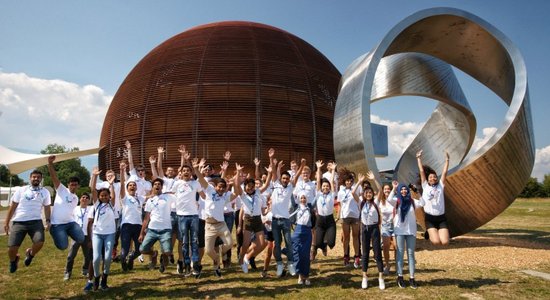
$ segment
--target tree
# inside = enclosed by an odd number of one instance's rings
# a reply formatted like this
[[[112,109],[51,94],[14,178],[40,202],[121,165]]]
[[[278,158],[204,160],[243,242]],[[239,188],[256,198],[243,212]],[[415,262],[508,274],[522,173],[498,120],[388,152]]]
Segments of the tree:
[[[544,179],[542,185],[542,189],[545,195],[543,196],[546,197],[550,197],[550,174],[546,174],[544,177]]]
[[[519,196],[519,197],[526,198],[541,197],[545,197],[545,193],[544,193],[542,185],[538,182],[537,178],[531,177],[528,181],[524,189]]]
[[[5,187],[6,187],[10,186],[10,175],[11,177],[11,186],[16,186],[20,186],[25,184],[24,180],[20,178],[16,174],[14,175],[9,172],[8,168],[4,165],[0,165],[0,186]]]
[[[75,158],[55,163],[54,164],[59,180],[64,184],[67,184],[69,178],[74,176],[79,178],[81,187],[85,187],[89,185],[90,178],[90,174],[88,170],[81,164],[81,160],[79,158]],[[65,153],[79,151],[79,147],[68,148],[64,145],[52,144],[48,144],[45,149],[41,150],[40,154],[52,154]],[[44,185],[54,187],[46,165],[41,167],[37,168],[44,173]]]

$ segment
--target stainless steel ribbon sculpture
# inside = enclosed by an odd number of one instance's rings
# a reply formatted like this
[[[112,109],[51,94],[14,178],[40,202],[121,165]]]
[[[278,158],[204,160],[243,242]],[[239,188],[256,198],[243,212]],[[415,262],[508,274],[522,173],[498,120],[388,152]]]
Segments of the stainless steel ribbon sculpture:
[[[334,118],[334,137],[335,157],[339,164],[357,172],[372,170],[376,175],[378,170],[373,152],[373,142],[371,137],[370,104],[389,97],[408,95],[421,96],[439,101],[438,105],[417,136],[404,152],[395,169],[395,176],[398,181],[408,183],[418,181],[418,171],[415,154],[418,150],[423,149],[423,163],[433,168],[439,173],[444,165],[444,151],[448,151],[451,157],[445,190],[446,213],[451,236],[458,236],[469,232],[488,222],[508,207],[523,188],[531,173],[534,164],[535,150],[525,65],[517,48],[499,30],[480,18],[462,10],[450,8],[435,8],[417,12],[397,24],[383,39],[375,49],[355,60],[348,68],[342,78]],[[494,135],[476,152],[467,156],[475,138],[476,121],[473,113],[452,70],[451,65],[464,72],[488,88],[504,101],[508,108],[503,122]]]

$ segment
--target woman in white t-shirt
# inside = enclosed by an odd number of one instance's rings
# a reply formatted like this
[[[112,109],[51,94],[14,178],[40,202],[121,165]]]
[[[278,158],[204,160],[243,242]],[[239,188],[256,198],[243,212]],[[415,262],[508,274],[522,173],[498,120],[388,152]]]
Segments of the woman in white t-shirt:
[[[387,200],[392,204],[395,205],[394,228],[397,244],[397,283],[400,288],[405,288],[405,283],[403,277],[403,268],[404,262],[403,260],[405,248],[407,253],[409,272],[409,281],[411,288],[416,289],[417,285],[414,277],[415,273],[415,255],[414,255],[416,243],[416,223],[415,208],[424,206],[424,201],[415,191],[411,191],[407,185],[398,183],[397,181],[392,181],[393,188]],[[396,193],[397,199],[392,198]]]
[[[93,289],[96,290],[101,286],[102,291],[108,289],[107,280],[111,265],[112,255],[111,255],[115,240],[116,227],[115,218],[115,194],[113,184],[115,177],[109,179],[110,189],[103,188],[98,190],[92,189],[92,198],[94,205],[88,216],[88,235],[92,237],[93,260],[92,258],[94,276]],[[95,187],[98,175],[101,173],[96,167],[93,171],[91,187]],[[103,256],[103,270],[100,283],[100,263]],[[89,281],[85,288],[88,291],[91,287]],[[103,255],[101,252],[103,249]]]
[[[132,270],[134,260],[141,254],[139,250],[141,244],[139,241],[139,237],[142,225],[142,209],[145,199],[137,194],[137,185],[135,181],[128,181],[125,188],[120,189],[120,204],[122,209],[121,224],[121,255],[120,259],[123,272],[124,271]],[[126,164],[123,162],[120,163],[121,180],[120,184],[123,187],[125,183],[123,174],[126,172]],[[133,240],[135,250],[130,256],[130,247]]]
[[[382,216],[381,227],[382,243],[384,263],[385,264],[384,271],[384,275],[389,275],[390,267],[390,248],[392,244],[396,248],[395,244],[394,235],[393,219],[394,213],[394,206],[387,201],[392,189],[391,184],[384,184],[378,194],[378,196],[375,201],[379,208]]]
[[[448,152],[445,152],[445,162],[440,179],[433,168],[422,165],[422,150],[419,150],[416,155],[421,180],[422,190],[422,197],[425,202],[424,210],[425,216],[425,222],[427,233],[432,244],[445,246],[449,244],[449,231],[447,226],[447,222],[445,214],[445,201],[444,192],[445,182],[449,166],[449,156]]]

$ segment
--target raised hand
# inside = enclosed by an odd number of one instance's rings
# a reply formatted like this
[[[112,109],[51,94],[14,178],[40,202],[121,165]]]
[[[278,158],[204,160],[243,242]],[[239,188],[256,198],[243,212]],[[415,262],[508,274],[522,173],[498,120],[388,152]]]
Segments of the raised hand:
[[[54,162],[56,158],[56,156],[54,155],[50,155],[48,158],[48,163],[50,164]]]
[[[92,175],[94,176],[98,176],[101,172],[97,166],[93,167],[92,171]]]
[[[319,169],[324,165],[322,161],[323,160],[318,160],[316,163],[317,168]]]
[[[149,157],[149,162],[152,164],[156,163],[156,157],[152,155],[152,156]]]
[[[272,172],[272,166],[270,165],[267,167],[265,167],[265,170],[268,172]]]
[[[275,154],[275,150],[272,148],[271,147],[268,151],[268,155],[271,160],[273,158]]]
[[[241,172],[244,168],[244,167],[237,163],[235,163],[236,168],[237,172]]]
[[[186,149],[185,145],[181,144],[183,145],[179,145],[178,152],[182,153],[183,154],[187,152]]]
[[[205,158],[201,158],[199,162],[199,167],[203,168],[201,167],[205,166],[206,162],[206,159]]]
[[[222,171],[226,171],[229,165],[229,162],[227,161],[223,161],[223,162],[220,166],[220,167]]]
[[[283,164],[283,160],[282,160],[278,162],[277,167],[280,171],[285,165]]]
[[[445,156],[446,160],[449,160],[450,158],[449,154],[446,150],[445,152]]]
[[[421,158],[423,150],[419,150],[416,154],[416,158]]]
[[[398,181],[394,180],[393,182],[392,180],[392,185],[394,190],[396,190],[399,184]]]
[[[157,147],[157,151],[159,155],[159,156],[165,152],[165,151],[164,147]]]
[[[120,161],[120,169],[125,171],[127,167],[126,163],[124,162],[126,161]]]
[[[199,159],[197,158],[193,158],[191,162],[192,163],[192,167],[196,169],[197,168],[199,168]]]
[[[254,162],[255,166],[259,166],[261,161],[256,157],[254,160]]]
[[[125,145],[127,149],[131,149],[131,144],[129,140],[128,139],[125,143]]]
[[[358,175],[358,182],[361,183],[366,179],[364,178],[366,178],[364,174],[360,173]]]
[[[371,181],[375,179],[374,173],[373,172],[369,170],[368,172],[367,170],[366,177],[366,178],[370,180]]]

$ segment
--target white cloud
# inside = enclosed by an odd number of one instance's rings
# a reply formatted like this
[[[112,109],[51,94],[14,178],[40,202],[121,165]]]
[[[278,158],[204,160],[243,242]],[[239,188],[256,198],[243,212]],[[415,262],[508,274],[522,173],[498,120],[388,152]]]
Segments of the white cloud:
[[[497,130],[497,128],[493,127],[489,127],[487,128],[483,128],[482,131],[483,135],[482,137],[476,136],[472,145],[471,149],[474,151],[470,151],[471,153],[475,152],[481,148],[494,134]]]
[[[56,143],[71,147],[78,147],[82,149],[97,147],[99,143],[99,137],[106,111],[113,97],[106,94],[101,88],[91,85],[81,86],[77,84],[61,80],[54,80],[34,78],[22,73],[5,73],[0,70],[0,110],[2,114],[0,118],[0,144],[8,147],[35,150],[43,149],[47,144]]]
[[[535,161],[533,170],[531,176],[538,178],[539,182],[542,182],[544,179],[544,175],[546,174],[550,174],[550,145],[547,146],[541,149],[536,149]]]

